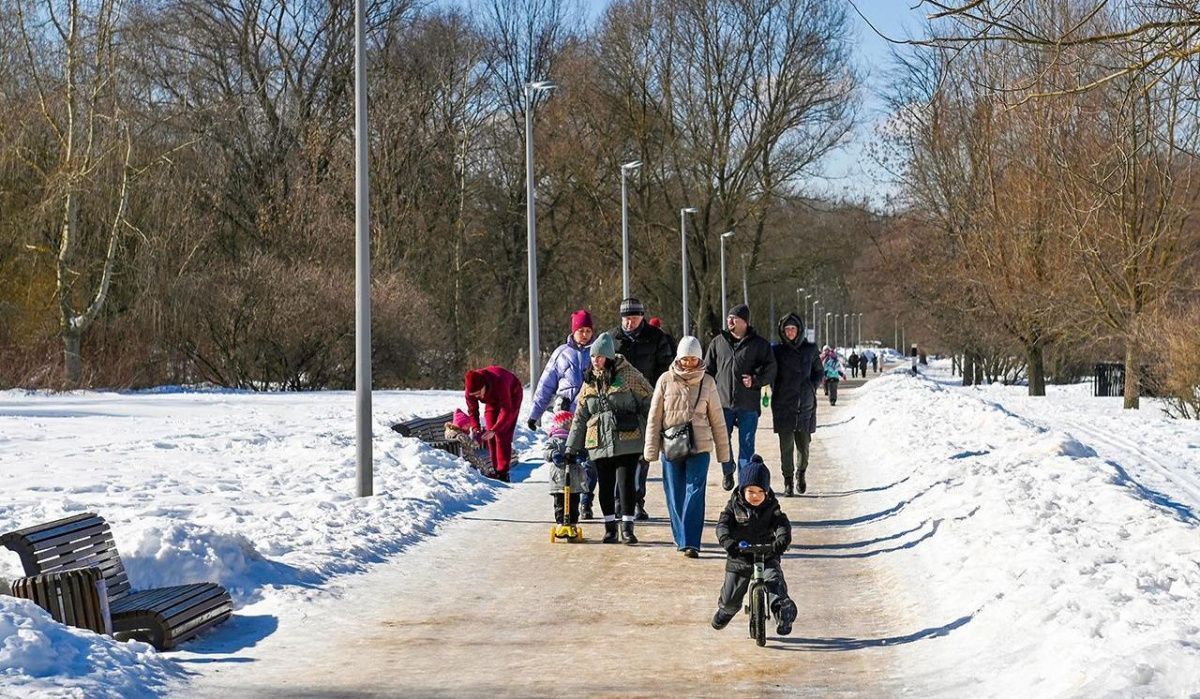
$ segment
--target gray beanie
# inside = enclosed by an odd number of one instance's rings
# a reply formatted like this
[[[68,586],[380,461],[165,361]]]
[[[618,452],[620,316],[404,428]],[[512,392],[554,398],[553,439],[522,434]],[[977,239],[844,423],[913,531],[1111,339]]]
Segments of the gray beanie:
[[[599,335],[594,341],[591,346],[590,351],[591,356],[601,356],[611,360],[616,357],[615,343],[612,337],[607,331]]]
[[[635,315],[645,316],[645,308],[641,301],[634,297],[630,297],[623,300],[620,305],[620,317]]]

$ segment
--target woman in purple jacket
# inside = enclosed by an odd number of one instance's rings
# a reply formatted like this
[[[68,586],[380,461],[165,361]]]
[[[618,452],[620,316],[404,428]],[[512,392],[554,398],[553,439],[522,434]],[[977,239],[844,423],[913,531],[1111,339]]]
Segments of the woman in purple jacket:
[[[543,413],[552,406],[556,397],[562,397],[570,402],[570,411],[575,412],[576,399],[583,384],[584,372],[590,367],[590,348],[594,333],[592,317],[587,310],[579,310],[571,315],[571,334],[564,343],[555,350],[546,365],[535,389],[533,403],[528,422],[529,430],[537,431]],[[592,519],[592,506],[596,475],[589,462],[584,464],[588,477],[588,489],[581,497],[581,514],[584,519]]]

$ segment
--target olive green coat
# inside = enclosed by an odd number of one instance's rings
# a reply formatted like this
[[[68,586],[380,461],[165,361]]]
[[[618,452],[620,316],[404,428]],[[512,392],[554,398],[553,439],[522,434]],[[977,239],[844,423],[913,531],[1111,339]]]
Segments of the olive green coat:
[[[630,454],[641,454],[644,447],[647,420],[653,389],[635,367],[618,354],[613,365],[611,382],[607,381],[608,371],[597,376],[591,367],[584,374],[584,384],[577,397],[577,405],[567,443],[569,452],[580,453],[585,449],[590,460]],[[618,419],[624,417],[631,423],[636,418],[637,429],[617,430]]]

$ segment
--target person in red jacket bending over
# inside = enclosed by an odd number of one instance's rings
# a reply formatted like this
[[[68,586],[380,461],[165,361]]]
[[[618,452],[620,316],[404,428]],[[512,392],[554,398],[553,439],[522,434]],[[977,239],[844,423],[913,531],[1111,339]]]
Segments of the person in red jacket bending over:
[[[472,427],[480,430],[479,403],[486,405],[485,417],[486,423],[482,438],[490,453],[494,474],[483,474],[508,483],[512,452],[513,439],[524,392],[521,382],[514,374],[499,366],[490,366],[482,369],[468,371],[465,377],[466,400]]]

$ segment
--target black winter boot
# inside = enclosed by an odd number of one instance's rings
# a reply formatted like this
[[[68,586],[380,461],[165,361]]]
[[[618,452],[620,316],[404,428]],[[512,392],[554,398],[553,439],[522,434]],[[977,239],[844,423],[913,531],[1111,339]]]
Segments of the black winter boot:
[[[792,625],[797,615],[797,608],[795,604],[792,600],[788,599],[779,604],[776,611],[777,625],[777,634],[783,636],[789,635],[792,629]]]
[[[633,545],[638,543],[638,540],[634,533],[634,521],[622,521],[622,537],[626,545]]]
[[[798,475],[798,491],[802,494],[806,493],[807,488],[806,485],[805,472],[801,471]]]
[[[713,628],[719,630],[725,628],[732,619],[734,615],[725,612],[719,608],[714,615],[711,623]]]
[[[722,486],[724,490],[729,491],[733,490],[734,484],[734,478],[732,473],[728,474],[724,474],[723,479]]]
[[[793,497],[795,493],[794,490],[794,483],[792,478],[785,478],[785,497]]]
[[[609,544],[618,543],[618,523],[615,521],[605,521],[605,534],[602,539],[602,543]]]
[[[635,518],[640,521],[645,521],[649,519],[649,515],[645,509],[644,500],[642,500],[637,503],[635,510]]]

